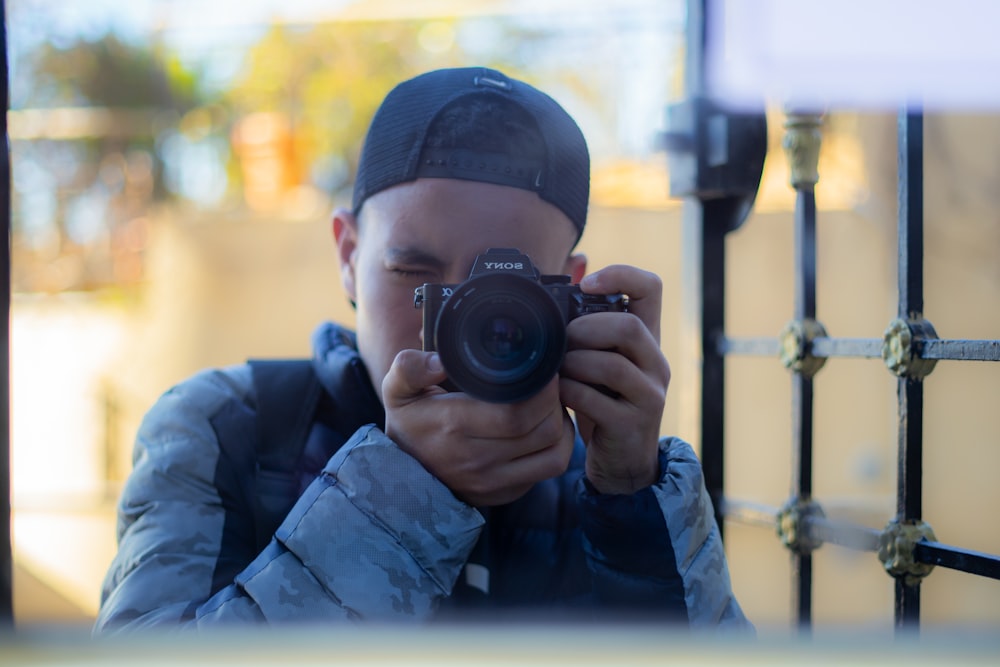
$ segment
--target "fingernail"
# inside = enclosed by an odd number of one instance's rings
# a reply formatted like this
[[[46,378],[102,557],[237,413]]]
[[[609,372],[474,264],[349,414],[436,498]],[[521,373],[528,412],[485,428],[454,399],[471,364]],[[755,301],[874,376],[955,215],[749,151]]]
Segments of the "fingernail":
[[[434,352],[428,357],[427,362],[427,367],[431,372],[436,373],[441,372],[443,368],[440,358],[438,353]]]

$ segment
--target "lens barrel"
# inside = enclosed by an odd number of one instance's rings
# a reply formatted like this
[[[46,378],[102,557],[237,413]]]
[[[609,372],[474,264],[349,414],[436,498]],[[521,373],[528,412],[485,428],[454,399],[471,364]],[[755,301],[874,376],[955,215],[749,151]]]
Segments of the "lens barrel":
[[[561,365],[566,349],[565,319],[552,296],[535,281],[517,275],[494,273],[473,277],[458,286],[443,305],[437,318],[434,345],[451,382],[456,388],[479,399],[494,402],[515,402],[532,396],[547,384]]]

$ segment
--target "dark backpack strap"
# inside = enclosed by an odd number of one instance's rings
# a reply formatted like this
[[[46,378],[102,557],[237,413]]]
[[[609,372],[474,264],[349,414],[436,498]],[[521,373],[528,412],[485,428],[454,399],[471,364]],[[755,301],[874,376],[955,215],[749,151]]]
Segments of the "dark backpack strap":
[[[252,360],[247,361],[252,370],[257,406],[256,456],[257,460],[255,521],[258,549],[265,547],[299,495],[299,483],[297,468],[314,420],[323,390],[310,359],[272,360]]]

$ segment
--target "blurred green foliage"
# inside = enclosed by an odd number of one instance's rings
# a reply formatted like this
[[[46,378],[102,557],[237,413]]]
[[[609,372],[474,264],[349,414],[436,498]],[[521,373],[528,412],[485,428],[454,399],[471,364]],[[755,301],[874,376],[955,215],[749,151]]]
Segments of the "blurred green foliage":
[[[45,42],[39,50],[29,56],[27,78],[31,83],[14,93],[18,105],[24,108],[82,106],[118,108],[145,108],[170,109],[181,112],[200,104],[197,74],[181,66],[177,56],[155,42],[148,44],[133,44],[122,40],[112,32],[103,37],[95,40],[80,39],[64,47]]]

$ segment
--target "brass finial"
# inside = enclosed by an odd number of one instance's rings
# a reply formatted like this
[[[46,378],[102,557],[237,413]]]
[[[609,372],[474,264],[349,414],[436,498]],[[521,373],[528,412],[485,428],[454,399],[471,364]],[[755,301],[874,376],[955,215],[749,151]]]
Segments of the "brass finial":
[[[811,189],[818,181],[818,162],[822,136],[820,130],[822,122],[822,113],[788,112],[784,126],[786,130],[783,140],[783,145],[790,167],[790,183],[794,189]]]

